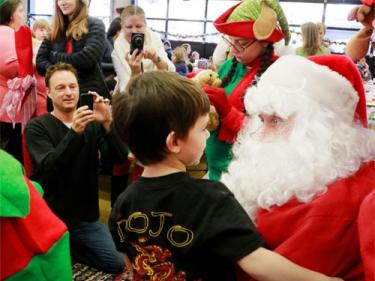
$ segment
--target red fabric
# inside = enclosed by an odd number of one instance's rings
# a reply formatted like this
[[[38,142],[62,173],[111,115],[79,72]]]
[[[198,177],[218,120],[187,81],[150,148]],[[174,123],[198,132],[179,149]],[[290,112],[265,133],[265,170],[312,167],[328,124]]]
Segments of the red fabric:
[[[371,5],[375,4],[375,0],[361,0],[362,3],[368,6],[373,6]]]
[[[322,55],[320,56],[315,56],[309,57],[309,60],[313,61],[318,64],[327,66],[333,71],[337,72],[349,81],[357,92],[359,99],[356,109],[356,114],[363,126],[367,128],[367,113],[365,92],[362,79],[360,73],[358,69],[349,57],[341,55],[330,55],[328,56]]]
[[[131,182],[133,182],[137,180],[141,175],[143,172],[144,168],[141,166],[137,164],[135,164],[132,170],[131,175]]]
[[[129,172],[131,162],[128,160],[127,160],[123,163],[119,164],[115,164],[112,169],[112,175],[117,176],[122,176],[130,173]]]
[[[357,218],[361,202],[375,188],[375,162],[370,162],[363,165],[356,174],[346,179],[339,180],[329,186],[327,192],[308,203],[302,203],[292,200],[281,206],[274,206],[268,211],[263,209],[258,212],[256,219],[257,229],[265,240],[265,246],[292,261],[304,267],[332,276],[338,276],[347,281],[364,281],[364,275],[360,252]]]
[[[255,22],[254,20],[246,20],[235,22],[226,22],[228,18],[236,7],[242,3],[239,3],[229,9],[216,19],[213,24],[218,31],[225,34],[232,36],[241,38],[254,39],[255,37],[253,31],[253,26]],[[273,43],[279,41],[285,37],[281,29],[277,26],[266,41]]]
[[[32,171],[32,165],[29,153],[28,152],[26,146],[26,142],[24,134],[22,134],[22,150],[23,162],[26,175],[28,177],[31,175]]]
[[[193,71],[188,73],[186,76],[186,77],[190,79],[195,77],[198,73],[204,70],[205,69],[195,69],[197,70],[193,70]]]
[[[244,108],[244,103],[243,101],[246,91],[251,84],[259,68],[259,60],[257,60],[246,74],[236,86],[228,97],[229,101],[232,106],[231,110],[228,115],[220,120],[221,123],[218,138],[220,141],[224,141],[230,143],[235,143],[236,137],[242,126],[243,120],[245,119]]]
[[[19,64],[18,77],[24,77],[28,75],[33,75],[34,71],[32,60],[33,56],[32,45],[32,34],[30,29],[26,26],[21,26],[15,33],[15,43],[17,56]]]
[[[365,273],[365,281],[375,281],[375,218],[375,190],[370,193],[362,203],[359,212],[358,223],[360,244],[361,254],[363,262]]]
[[[232,107],[229,103],[229,101],[225,91],[223,88],[219,88],[210,86],[204,86],[203,89],[209,98],[209,99],[211,103],[215,108],[217,112],[221,119],[225,118],[231,110],[231,106]]]
[[[68,38],[66,44],[65,48],[65,52],[69,54],[73,53],[73,43],[71,38]]]
[[[1,226],[0,231],[1,236],[0,249],[1,256],[0,263],[0,279],[2,280],[25,268],[33,257],[38,254],[44,254],[58,241],[67,230],[65,224],[56,217],[49,208],[46,203],[29,180],[25,178],[30,192],[30,213],[24,218],[0,217]]]

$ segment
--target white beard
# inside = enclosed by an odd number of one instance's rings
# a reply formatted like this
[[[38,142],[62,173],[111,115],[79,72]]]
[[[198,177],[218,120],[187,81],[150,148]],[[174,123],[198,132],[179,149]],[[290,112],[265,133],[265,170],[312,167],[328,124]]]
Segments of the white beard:
[[[345,178],[357,171],[363,162],[375,159],[375,133],[358,125],[350,126],[342,122],[328,122],[323,118],[319,118],[316,113],[313,121],[296,124],[287,141],[275,136],[271,141],[261,141],[253,135],[253,122],[249,122],[242,130],[233,149],[234,158],[228,169],[228,173],[222,176],[222,180],[234,194],[236,198],[244,208],[251,218],[255,219],[256,212],[260,208],[270,209],[273,205],[281,206],[292,198],[296,198],[299,202],[308,202],[327,191],[327,185],[340,178]],[[313,120],[310,118],[296,116],[296,120]],[[333,125],[327,126],[327,122]]]

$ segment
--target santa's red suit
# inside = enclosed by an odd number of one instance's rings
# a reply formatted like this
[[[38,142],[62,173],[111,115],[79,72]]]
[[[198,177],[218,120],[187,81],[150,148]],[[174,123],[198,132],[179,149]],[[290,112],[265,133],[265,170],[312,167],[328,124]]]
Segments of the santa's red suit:
[[[360,145],[369,146],[363,149],[365,156],[362,158],[355,154],[360,150],[353,147],[353,157],[346,156],[358,164],[358,169],[343,177],[338,176],[326,184],[327,188],[324,193],[318,193],[310,200],[304,202],[293,197],[283,204],[271,204],[269,208],[259,208],[255,216],[255,222],[258,230],[265,240],[265,247],[278,253],[293,262],[303,267],[331,276],[339,277],[347,281],[374,281],[375,253],[374,249],[375,233],[374,211],[375,207],[375,155],[374,142]],[[322,107],[330,111],[349,125],[353,117],[362,124],[363,131],[358,130],[357,134],[366,134],[370,132],[367,127],[364,91],[358,71],[353,63],[346,57],[330,55],[311,58],[314,62],[328,67],[320,68],[308,73],[307,65],[302,78],[304,87],[302,91],[296,91],[295,95],[307,96],[320,102]],[[327,81],[327,87],[317,86],[313,92],[310,88],[320,79],[332,79],[327,75],[332,75],[331,71],[338,72],[337,81],[331,84]],[[358,96],[358,100],[354,104],[351,90],[342,86],[346,78]],[[291,57],[281,58],[276,62],[286,61],[294,63],[296,68],[299,63],[306,64],[299,59]],[[258,96],[263,96],[264,108],[272,108],[266,92],[258,92]],[[235,166],[229,168],[229,177],[226,183],[233,183],[236,176],[230,175]],[[252,184],[251,179],[245,183],[242,192],[251,188]],[[232,189],[236,196],[241,194],[239,186],[233,185]],[[263,76],[269,78],[277,72],[270,67],[274,73],[266,72]],[[240,280],[250,280],[241,275]],[[336,93],[329,93],[329,90],[336,90]],[[270,81],[264,80],[262,85]],[[290,94],[294,91],[285,91]]]
[[[256,217],[257,228],[266,241],[266,247],[280,254],[299,265],[332,276],[339,276],[347,280],[364,280],[359,241],[357,218],[360,205],[362,201],[375,187],[375,162],[370,162],[363,165],[357,173],[349,178],[340,180],[328,186],[328,191],[323,195],[318,197],[307,204],[292,200],[280,207],[274,205],[269,212],[261,208]]]
[[[375,217],[375,190],[373,190],[364,200],[361,205],[359,213],[358,221],[360,241],[360,246],[363,263],[365,274],[365,281],[371,281],[375,280]]]

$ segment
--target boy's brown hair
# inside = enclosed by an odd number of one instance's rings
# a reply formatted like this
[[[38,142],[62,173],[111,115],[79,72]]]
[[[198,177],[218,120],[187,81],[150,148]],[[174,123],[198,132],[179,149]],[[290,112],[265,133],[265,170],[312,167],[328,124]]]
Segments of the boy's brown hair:
[[[76,69],[70,64],[65,63],[61,62],[59,62],[55,64],[48,67],[47,71],[45,75],[45,82],[48,89],[50,85],[50,80],[54,73],[58,72],[59,71],[67,71],[73,73],[77,80],[78,82],[78,74]]]
[[[141,163],[145,165],[153,164],[161,161],[166,158],[167,154],[166,147],[166,140],[169,133],[174,131],[178,139],[185,139],[188,135],[189,131],[194,125],[198,118],[208,113],[210,104],[206,95],[196,83],[173,72],[163,71],[151,71],[138,76],[130,80],[125,93],[117,94],[113,100],[113,122],[116,130],[132,152]]]

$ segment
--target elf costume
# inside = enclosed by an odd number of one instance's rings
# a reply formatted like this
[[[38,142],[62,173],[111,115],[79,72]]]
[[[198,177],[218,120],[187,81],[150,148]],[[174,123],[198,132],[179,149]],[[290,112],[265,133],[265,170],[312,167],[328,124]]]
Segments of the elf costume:
[[[0,234],[1,238],[0,247],[1,260],[0,267],[0,279],[9,281],[13,280],[32,281],[36,280],[41,281],[48,280],[52,281],[61,280],[72,280],[71,266],[69,244],[69,235],[66,227],[52,212],[47,205],[42,197],[42,188],[36,183],[31,181],[24,175],[22,167],[18,161],[4,151],[0,150]]]
[[[215,108],[220,118],[220,126],[217,130],[212,132],[210,137],[207,142],[207,146],[205,151],[207,158],[209,174],[209,179],[219,180],[222,172],[226,170],[232,158],[230,151],[245,118],[243,99],[245,93],[248,87],[253,83],[254,79],[258,79],[257,74],[261,64],[261,57],[258,57],[248,65],[244,65],[239,62],[234,70],[230,83],[223,88],[205,87],[204,89]],[[287,45],[290,39],[290,35],[287,21],[279,3],[275,0],[245,0],[229,9],[217,19],[215,20],[214,25],[217,30],[222,33],[230,36],[247,39],[263,40],[272,44],[284,38]],[[227,75],[231,68],[232,63],[232,59],[223,64],[219,71],[219,75],[220,79]],[[275,61],[277,57],[273,56],[271,61]]]

